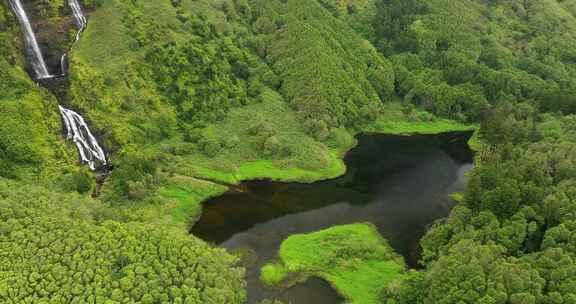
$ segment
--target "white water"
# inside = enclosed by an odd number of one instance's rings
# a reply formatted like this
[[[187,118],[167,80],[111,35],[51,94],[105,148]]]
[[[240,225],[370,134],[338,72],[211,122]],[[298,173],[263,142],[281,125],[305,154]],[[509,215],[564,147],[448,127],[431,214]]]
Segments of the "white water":
[[[10,0],[11,7],[15,13],[18,20],[23,30],[24,35],[27,46],[27,49],[31,59],[31,64],[34,71],[38,79],[42,79],[55,77],[49,73],[35,36],[27,15],[20,1],[21,0]]]
[[[76,145],[80,155],[82,162],[87,163],[92,170],[95,170],[98,165],[105,165],[107,162],[105,154],[103,150],[99,145],[82,116],[75,112],[60,106],[59,107],[67,132],[67,139],[73,140]]]
[[[69,5],[72,10],[75,19],[78,27],[79,29],[77,32],[76,37],[76,41],[78,41],[82,32],[86,27],[87,25],[87,21],[85,16],[84,16],[82,8],[78,0],[68,0]]]
[[[78,150],[82,162],[88,164],[93,171],[99,166],[107,164],[106,155],[91,132],[83,117],[74,111],[65,108],[59,105],[59,109],[67,132],[66,137],[74,142]],[[10,0],[11,5],[20,23],[24,33],[27,49],[31,56],[32,65],[38,79],[50,78],[55,76],[49,74],[44,60],[28,18],[26,13],[19,0]],[[86,19],[82,12],[81,6],[77,0],[69,0],[69,4],[73,12],[79,28],[76,37],[76,42],[79,38],[79,35],[85,28],[87,24]],[[61,62],[62,72],[65,73],[66,53],[61,58]]]
[[[67,138],[73,140],[76,145],[80,155],[81,161],[88,164],[91,169],[95,170],[98,165],[106,165],[107,162],[105,153],[98,143],[96,139],[92,134],[88,126],[82,116],[75,112],[60,106],[59,107],[67,132]],[[76,34],[75,43],[79,40],[81,34],[87,25],[87,20],[83,13],[80,3],[76,0],[68,0],[68,3],[72,11],[78,27],[78,30]],[[65,53],[61,59],[61,63],[62,73],[65,74],[66,68],[65,66],[67,53]]]
[[[81,34],[85,29],[87,25],[87,20],[84,14],[81,6],[78,0],[68,0],[68,4],[72,11],[78,28],[75,38],[75,42],[78,42]],[[67,53],[64,53],[61,57],[60,64],[61,66],[62,76],[65,76],[67,70],[66,61],[67,57]]]
[[[65,76],[66,75],[67,67],[66,65],[67,53],[64,53],[61,57],[60,62],[61,72],[61,76]]]

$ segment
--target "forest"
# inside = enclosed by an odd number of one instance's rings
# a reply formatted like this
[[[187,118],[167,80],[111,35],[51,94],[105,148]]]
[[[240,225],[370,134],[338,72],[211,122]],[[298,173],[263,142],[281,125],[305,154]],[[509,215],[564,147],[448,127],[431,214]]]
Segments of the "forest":
[[[263,284],[284,290],[314,276],[329,282],[349,304],[385,303],[576,304],[576,0],[456,0],[80,0],[89,23],[78,40],[73,13],[68,1],[21,0],[50,71],[60,70],[62,54],[67,53],[67,72],[47,85],[32,76],[27,43],[10,1],[0,3],[0,303],[247,303],[246,257],[188,233],[202,215],[203,203],[252,180],[309,183],[336,178],[348,172],[343,157],[357,144],[357,134],[435,134],[459,131],[475,132],[469,144],[474,151],[474,168],[468,172],[467,189],[453,196],[459,201],[446,218],[432,223],[419,243],[420,261],[412,270],[368,222],[289,236],[259,273]],[[81,112],[107,154],[109,164],[95,171],[80,163],[75,145],[66,139],[58,105]],[[260,303],[281,303],[272,298]]]

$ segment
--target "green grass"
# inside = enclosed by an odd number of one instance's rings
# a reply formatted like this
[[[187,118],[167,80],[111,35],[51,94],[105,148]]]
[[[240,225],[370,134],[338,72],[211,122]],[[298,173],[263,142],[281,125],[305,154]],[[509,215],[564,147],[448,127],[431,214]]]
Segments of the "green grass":
[[[279,253],[279,261],[265,265],[262,269],[260,278],[266,285],[288,287],[297,281],[301,281],[313,276],[325,279],[350,303],[363,304],[380,303],[383,291],[390,282],[401,279],[406,275],[403,259],[393,251],[386,241],[378,233],[373,224],[361,223],[333,227],[308,234],[299,234],[290,236],[282,243]]]
[[[480,131],[476,130],[473,135],[468,142],[468,144],[471,150],[477,152],[481,151],[485,146],[486,145],[480,135]]]
[[[267,161],[257,161],[240,166],[240,179],[244,180],[262,178],[270,176],[274,179],[289,181],[312,182],[324,179],[328,179],[337,177],[345,173],[346,168],[342,160],[340,159],[341,155],[336,151],[329,151],[330,158],[328,166],[317,170],[308,170],[296,167],[288,168],[280,168]]]
[[[227,187],[213,183],[190,178],[180,178],[184,181],[175,182],[161,190],[160,192],[163,197],[174,200],[175,204],[171,208],[172,221],[177,224],[188,224],[196,220],[201,215],[201,203],[209,198],[222,194],[227,190]]]
[[[80,40],[73,48],[73,58],[80,60],[89,66],[109,75],[120,73],[125,66],[130,63],[132,52],[130,49],[130,44],[133,40],[124,26],[122,19],[124,15],[123,8],[115,1],[107,0],[109,1],[101,1],[102,5],[90,16],[90,20],[87,28]],[[70,68],[77,68],[75,61]]]
[[[191,176],[231,184],[236,184],[244,180],[265,179],[284,181],[310,182],[337,177],[345,173],[346,169],[341,157],[357,143],[350,133],[344,131],[341,141],[330,146],[316,140],[302,130],[301,125],[294,112],[277,93],[269,91],[262,102],[231,110],[223,121],[205,128],[223,147],[219,153],[212,157],[206,156],[197,145],[192,145],[191,150],[181,155],[170,155],[166,165],[168,170],[179,175]],[[288,153],[265,154],[264,143],[270,137],[277,138],[283,150],[288,150]],[[151,147],[159,152],[162,145],[177,147],[182,144],[177,140],[173,140]]]
[[[306,169],[295,167],[279,167],[274,161],[268,160],[256,160],[240,164],[238,170],[231,172],[224,172],[204,167],[195,167],[195,176],[207,179],[226,183],[235,184],[248,180],[266,179],[270,180],[288,182],[292,181],[296,182],[311,183],[321,180],[335,178],[342,175],[346,172],[346,167],[342,159],[342,154],[335,150],[330,150],[330,164],[326,167],[315,170]]]
[[[368,128],[369,131],[386,134],[402,135],[415,134],[431,135],[448,132],[463,131],[472,131],[478,127],[474,125],[465,124],[452,120],[435,118],[435,119],[427,121],[410,121],[406,118],[402,119],[390,120],[385,117],[383,118],[379,118],[374,124]]]
[[[270,263],[263,266],[261,270],[261,279],[266,285],[273,286],[278,285],[284,281],[289,274],[287,269],[281,264],[274,264]]]
[[[224,121],[211,127],[211,132],[223,142],[231,138],[241,139],[235,146],[225,148],[214,158],[207,157],[200,151],[195,151],[188,155],[178,156],[174,161],[177,173],[226,183],[236,184],[244,180],[267,179],[278,181],[313,182],[337,177],[347,172],[342,158],[347,151],[355,146],[356,142],[351,132],[346,131],[343,139],[330,147],[312,138],[303,131],[295,114],[276,93],[270,92],[264,102],[255,104],[232,110]],[[356,132],[372,132],[386,134],[436,134],[445,132],[473,130],[477,126],[464,124],[450,120],[431,117],[429,121],[419,121],[411,122],[400,110],[398,104],[391,103],[386,105],[385,114],[373,124],[360,129]],[[293,152],[288,156],[266,156],[261,153],[264,136],[250,133],[254,126],[266,126],[271,134],[279,138],[284,146],[288,147]]]
[[[333,272],[327,274],[326,279],[347,299],[352,303],[357,304],[381,303],[382,291],[390,282],[400,279],[405,275],[401,274],[405,267],[393,261],[380,261],[372,260],[360,263],[354,268],[348,268]]]

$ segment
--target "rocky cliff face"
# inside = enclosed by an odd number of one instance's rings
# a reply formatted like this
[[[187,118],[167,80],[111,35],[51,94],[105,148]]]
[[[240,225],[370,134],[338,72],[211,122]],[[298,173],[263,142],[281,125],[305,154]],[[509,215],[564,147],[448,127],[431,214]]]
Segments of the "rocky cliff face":
[[[22,1],[31,22],[48,68],[51,73],[56,74],[61,74],[60,60],[62,55],[74,41],[75,34],[77,30],[73,14],[66,0],[46,1],[33,0],[29,1]]]

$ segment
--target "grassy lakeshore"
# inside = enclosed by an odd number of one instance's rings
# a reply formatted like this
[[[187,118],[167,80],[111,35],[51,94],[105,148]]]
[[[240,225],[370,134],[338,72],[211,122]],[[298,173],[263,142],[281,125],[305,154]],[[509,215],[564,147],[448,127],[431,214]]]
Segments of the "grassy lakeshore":
[[[343,159],[346,153],[357,145],[355,137],[346,132],[345,140],[341,141],[341,148],[326,148],[328,157],[311,168],[302,168],[283,160],[262,159],[258,160],[246,160],[230,158],[224,159],[220,156],[213,158],[208,158],[198,154],[188,156],[169,158],[176,173],[191,177],[196,182],[165,186],[161,193],[163,197],[176,200],[177,204],[173,212],[173,222],[187,224],[193,223],[201,216],[201,202],[227,191],[225,187],[212,182],[234,185],[249,180],[269,180],[283,182],[292,182],[311,183],[328,179],[336,178],[346,173],[347,169]],[[441,133],[473,130],[475,127],[444,119],[437,119],[431,121],[410,123],[405,121],[390,122],[377,124],[372,128],[366,128],[372,132],[382,134],[401,135],[424,134],[432,135]],[[214,181],[207,182],[202,180]]]
[[[287,288],[298,282],[304,281],[311,277],[319,277],[329,282],[349,303],[362,304],[380,303],[385,288],[392,282],[408,276],[402,257],[395,253],[385,240],[378,233],[375,227],[367,222],[349,225],[337,226],[308,234],[299,234],[290,236],[282,243],[279,253],[279,258],[277,262],[266,264],[261,271],[261,280],[267,285],[282,288]]]
[[[302,41],[291,41],[291,37],[273,37],[263,33],[252,38],[279,40],[270,45],[279,58],[301,58],[303,63],[274,61],[242,43],[241,33],[251,29],[242,19],[240,6],[237,12],[219,10],[208,1],[184,1],[175,6],[163,1],[144,0],[137,5],[116,0],[105,0],[92,12],[89,25],[71,53],[69,103],[89,120],[102,145],[110,151],[110,163],[117,168],[127,167],[143,158],[151,160],[157,166],[149,172],[132,171],[130,183],[117,182],[121,177],[113,174],[104,188],[112,200],[122,200],[126,205],[159,197],[168,199],[168,210],[176,200],[174,222],[182,223],[197,217],[201,200],[214,194],[212,185],[174,185],[165,178],[176,176],[227,184],[237,184],[246,180],[267,180],[308,183],[338,177],[345,173],[344,155],[356,145],[355,135],[365,132],[387,134],[436,134],[446,132],[472,130],[474,126],[439,118],[410,105],[393,94],[394,77],[391,62],[380,54],[364,38],[347,25],[346,20],[339,20],[315,2],[293,1],[287,6],[266,5],[260,8],[272,16],[287,14],[297,20],[302,12],[318,12],[309,20],[311,26],[332,38],[325,39],[308,32]],[[326,77],[326,85],[307,79],[317,71]],[[309,54],[320,54],[328,61],[313,69],[316,60]],[[357,17],[372,10],[366,2]],[[297,31],[303,24],[296,22],[289,27]],[[346,69],[333,64],[344,60]],[[296,47],[286,49],[284,43]],[[322,41],[314,45],[309,41]],[[374,67],[366,72],[366,66]]]
[[[477,126],[464,124],[452,120],[444,119],[437,119],[432,121],[416,122],[412,122],[404,120],[392,121],[385,121],[384,119],[380,119],[375,122],[374,126],[369,130],[376,133],[395,135],[409,135],[414,134],[431,135],[450,132],[471,131],[477,128]]]
[[[301,168],[296,166],[285,166],[286,162],[263,159],[259,160],[242,162],[231,170],[213,168],[217,162],[206,159],[197,163],[191,170],[193,176],[225,183],[236,184],[244,181],[261,179],[286,182],[295,182],[310,183],[322,180],[336,178],[346,173],[346,166],[342,158],[347,152],[355,147],[357,143],[353,135],[348,135],[342,146],[335,148],[328,148],[326,165],[319,165],[314,169]],[[421,122],[410,122],[406,120],[386,121],[379,119],[373,125],[355,133],[357,135],[366,132],[389,135],[412,135],[417,134],[432,135],[450,132],[471,131],[475,130],[478,126],[463,124],[455,121],[444,119],[437,119]]]
[[[287,182],[295,182],[310,183],[322,180],[334,178],[341,176],[346,172],[346,167],[342,159],[344,155],[347,151],[355,146],[355,141],[352,141],[348,149],[335,150],[333,149],[329,150],[329,164],[325,167],[314,170],[296,167],[285,167],[278,164],[278,162],[267,160],[262,160],[248,161],[239,165],[233,172],[228,172],[212,169],[208,167],[196,166],[194,169],[196,177],[232,184],[237,184],[243,181],[250,180],[269,180]]]
[[[189,224],[194,222],[200,217],[202,208],[201,204],[208,199],[226,192],[228,188],[222,185],[201,180],[193,179],[188,179],[184,182],[174,183],[160,190],[162,196],[176,202],[171,207],[172,222],[179,224]]]

